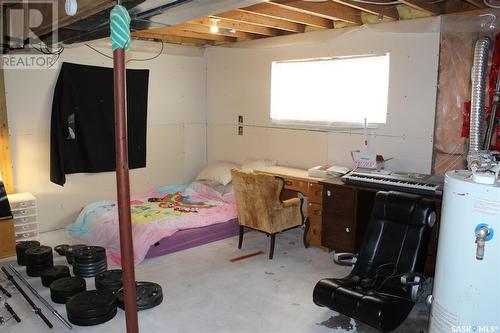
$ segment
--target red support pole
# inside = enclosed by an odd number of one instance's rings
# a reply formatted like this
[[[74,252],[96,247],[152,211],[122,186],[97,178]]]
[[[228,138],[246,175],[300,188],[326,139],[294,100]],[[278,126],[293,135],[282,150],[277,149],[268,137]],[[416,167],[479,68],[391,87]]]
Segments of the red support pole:
[[[118,48],[113,52],[114,74],[114,102],[115,124],[116,169],[119,224],[121,258],[123,277],[124,299],[127,333],[138,333],[138,325],[134,263],[132,232],[130,209],[130,198],[127,135],[126,100],[125,52],[123,48]]]

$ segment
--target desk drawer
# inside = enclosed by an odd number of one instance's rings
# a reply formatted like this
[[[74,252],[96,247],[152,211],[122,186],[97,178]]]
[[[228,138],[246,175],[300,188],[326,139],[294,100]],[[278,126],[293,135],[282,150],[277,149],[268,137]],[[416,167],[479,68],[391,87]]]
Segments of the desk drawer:
[[[306,234],[306,239],[310,246],[321,246],[321,239],[322,217],[322,206],[318,204],[312,203],[308,203],[308,216],[310,225],[309,226],[309,230],[307,236]]]
[[[326,191],[324,206],[324,214],[328,217],[327,222],[336,226],[353,227],[355,216],[355,193],[350,189],[338,187],[328,187]]]
[[[309,202],[320,204],[322,203],[323,199],[323,185],[315,183],[309,183],[309,186],[307,195]]]
[[[321,221],[322,219],[322,205],[315,203],[309,202],[308,205],[308,211],[307,211],[309,219],[313,219]]]
[[[307,195],[308,191],[308,182],[293,179],[287,178],[285,178],[284,184],[286,189],[292,190],[300,192],[305,195]]]
[[[353,232],[351,228],[348,227],[338,226],[337,225],[332,227],[332,237],[331,241],[333,246],[333,249],[337,252],[353,252],[354,250],[353,236]]]

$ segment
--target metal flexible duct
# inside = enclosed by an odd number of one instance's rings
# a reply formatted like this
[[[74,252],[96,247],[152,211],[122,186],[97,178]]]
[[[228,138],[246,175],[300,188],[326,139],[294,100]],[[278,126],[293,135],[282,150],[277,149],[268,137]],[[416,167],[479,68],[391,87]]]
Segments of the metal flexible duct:
[[[469,145],[469,155],[477,154],[482,149],[482,145],[484,136],[484,119],[485,97],[485,88],[487,73],[488,58],[491,41],[490,37],[482,37],[475,43],[473,65],[471,75],[472,86],[471,89],[471,103],[470,122]]]

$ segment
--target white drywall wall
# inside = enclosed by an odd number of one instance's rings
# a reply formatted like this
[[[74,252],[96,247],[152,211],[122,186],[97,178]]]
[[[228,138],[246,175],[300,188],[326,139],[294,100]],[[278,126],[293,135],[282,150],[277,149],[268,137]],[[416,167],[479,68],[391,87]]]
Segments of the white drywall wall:
[[[363,140],[361,130],[316,131],[299,129],[278,128],[270,122],[271,62],[280,60],[390,53],[390,74],[387,123],[369,131],[371,150],[395,159],[387,164],[390,169],[427,173],[431,171],[440,35],[440,18],[427,18],[416,20],[395,22],[336,30],[327,30],[234,44],[228,47],[212,47],[207,50],[208,161],[222,159],[240,162],[247,157],[264,157],[277,159],[280,164],[307,168],[312,166],[329,163],[351,166],[350,151],[361,148]],[[244,115],[244,136],[237,136],[237,115]],[[296,81],[298,85],[313,85],[316,83]],[[363,98],[363,92],[359,91],[359,98]],[[331,80],[343,80],[332,76]]]
[[[147,150],[147,168],[131,170],[131,193],[138,193],[158,185],[190,182],[206,163],[206,75],[204,49],[165,44],[163,54],[154,60],[143,62],[128,62],[127,68],[150,68],[148,109]],[[61,187],[50,182],[50,146],[50,118],[53,92],[59,70],[5,70],[6,89],[15,192],[32,192],[38,198],[38,215],[41,231],[52,230],[73,222],[82,206],[93,201],[116,198],[115,173],[82,174],[68,175],[65,186]],[[111,67],[113,61],[84,46],[65,49],[58,62],[65,62]],[[142,59],[152,57],[160,50],[161,43],[134,42],[128,57]],[[98,50],[111,55],[110,46]],[[95,45],[106,46],[106,43],[100,42]],[[133,52],[139,49],[143,52]]]

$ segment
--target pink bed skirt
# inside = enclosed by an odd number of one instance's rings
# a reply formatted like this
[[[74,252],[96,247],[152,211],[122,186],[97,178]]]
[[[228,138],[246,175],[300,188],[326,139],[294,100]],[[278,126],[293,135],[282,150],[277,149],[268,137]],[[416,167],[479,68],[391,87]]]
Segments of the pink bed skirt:
[[[151,258],[179,251],[202,245],[235,236],[239,235],[239,228],[238,219],[236,218],[225,222],[202,227],[177,231],[173,235],[164,238],[151,247],[146,255],[146,258]]]

